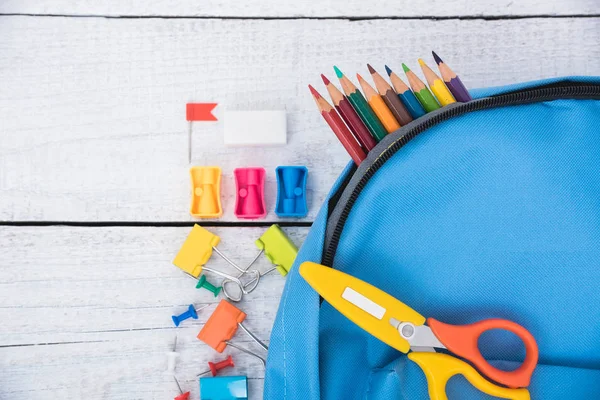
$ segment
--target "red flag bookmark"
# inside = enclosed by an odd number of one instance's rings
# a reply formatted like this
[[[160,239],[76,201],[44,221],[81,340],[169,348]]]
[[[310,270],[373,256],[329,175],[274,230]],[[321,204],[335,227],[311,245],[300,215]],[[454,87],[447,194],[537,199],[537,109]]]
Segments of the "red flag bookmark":
[[[217,103],[186,103],[186,121],[217,121],[217,118],[212,114],[212,110],[217,106]]]

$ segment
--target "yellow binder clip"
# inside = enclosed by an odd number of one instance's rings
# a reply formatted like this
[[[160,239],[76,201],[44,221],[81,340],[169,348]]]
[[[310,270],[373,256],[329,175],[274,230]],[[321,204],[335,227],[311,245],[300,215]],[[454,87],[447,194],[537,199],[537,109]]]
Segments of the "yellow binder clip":
[[[196,224],[193,228],[173,261],[173,264],[195,279],[199,279],[200,275],[203,271],[211,272],[236,283],[242,290],[245,293],[244,285],[239,278],[212,268],[206,267],[206,264],[212,255],[213,251],[225,260],[229,264],[235,268],[243,274],[250,273],[256,279],[260,278],[260,273],[256,270],[242,269],[216,248],[220,242],[220,237]]]

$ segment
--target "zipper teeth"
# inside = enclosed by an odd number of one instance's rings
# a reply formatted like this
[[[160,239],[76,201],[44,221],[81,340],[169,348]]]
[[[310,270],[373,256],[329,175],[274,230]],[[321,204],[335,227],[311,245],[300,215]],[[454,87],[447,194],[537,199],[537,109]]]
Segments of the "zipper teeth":
[[[491,108],[535,102],[565,98],[574,98],[595,96],[600,96],[600,86],[594,84],[582,86],[570,86],[532,89],[475,100],[449,109],[434,116],[413,127],[391,145],[385,149],[366,171],[352,192],[341,213],[322,259],[324,265],[331,267],[341,234],[347,218],[355,202],[365,186],[378,169],[401,148],[420,133],[442,122],[466,113]]]

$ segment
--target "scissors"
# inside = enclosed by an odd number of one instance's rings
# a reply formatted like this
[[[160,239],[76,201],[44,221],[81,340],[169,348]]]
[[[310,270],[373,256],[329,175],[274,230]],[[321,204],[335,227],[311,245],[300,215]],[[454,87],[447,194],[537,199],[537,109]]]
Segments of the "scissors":
[[[426,318],[392,296],[373,286],[359,279],[332,268],[310,262],[304,262],[300,267],[299,272],[309,285],[337,310],[360,327],[390,346],[404,353],[423,370],[427,378],[430,400],[448,400],[445,390],[448,381],[453,375],[461,374],[474,386],[481,391],[490,395],[505,399],[526,400],[530,399],[529,391],[525,387],[529,385],[532,374],[537,364],[539,354],[537,344],[533,336],[519,324],[503,319],[489,319],[467,325],[450,325],[431,318]],[[478,350],[478,339],[482,333],[494,329],[508,330],[516,335],[524,342],[526,353],[525,359],[521,366],[512,371],[504,371],[496,368],[487,362]],[[445,349],[463,359],[444,353],[436,353],[434,349]],[[480,372],[468,363],[462,359],[469,360]]]

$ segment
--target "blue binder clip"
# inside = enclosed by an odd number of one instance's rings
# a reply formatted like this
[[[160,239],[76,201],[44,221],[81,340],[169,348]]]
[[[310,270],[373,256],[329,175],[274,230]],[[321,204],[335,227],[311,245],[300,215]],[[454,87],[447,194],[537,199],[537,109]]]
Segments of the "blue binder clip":
[[[275,209],[275,213],[280,217],[305,217],[308,212],[306,197],[306,183],[308,172],[307,168],[303,166],[280,166],[276,168],[277,186],[277,200]]]
[[[244,376],[228,376],[226,377],[204,377],[200,378],[200,398],[203,400],[247,400],[248,398],[247,378]]]

